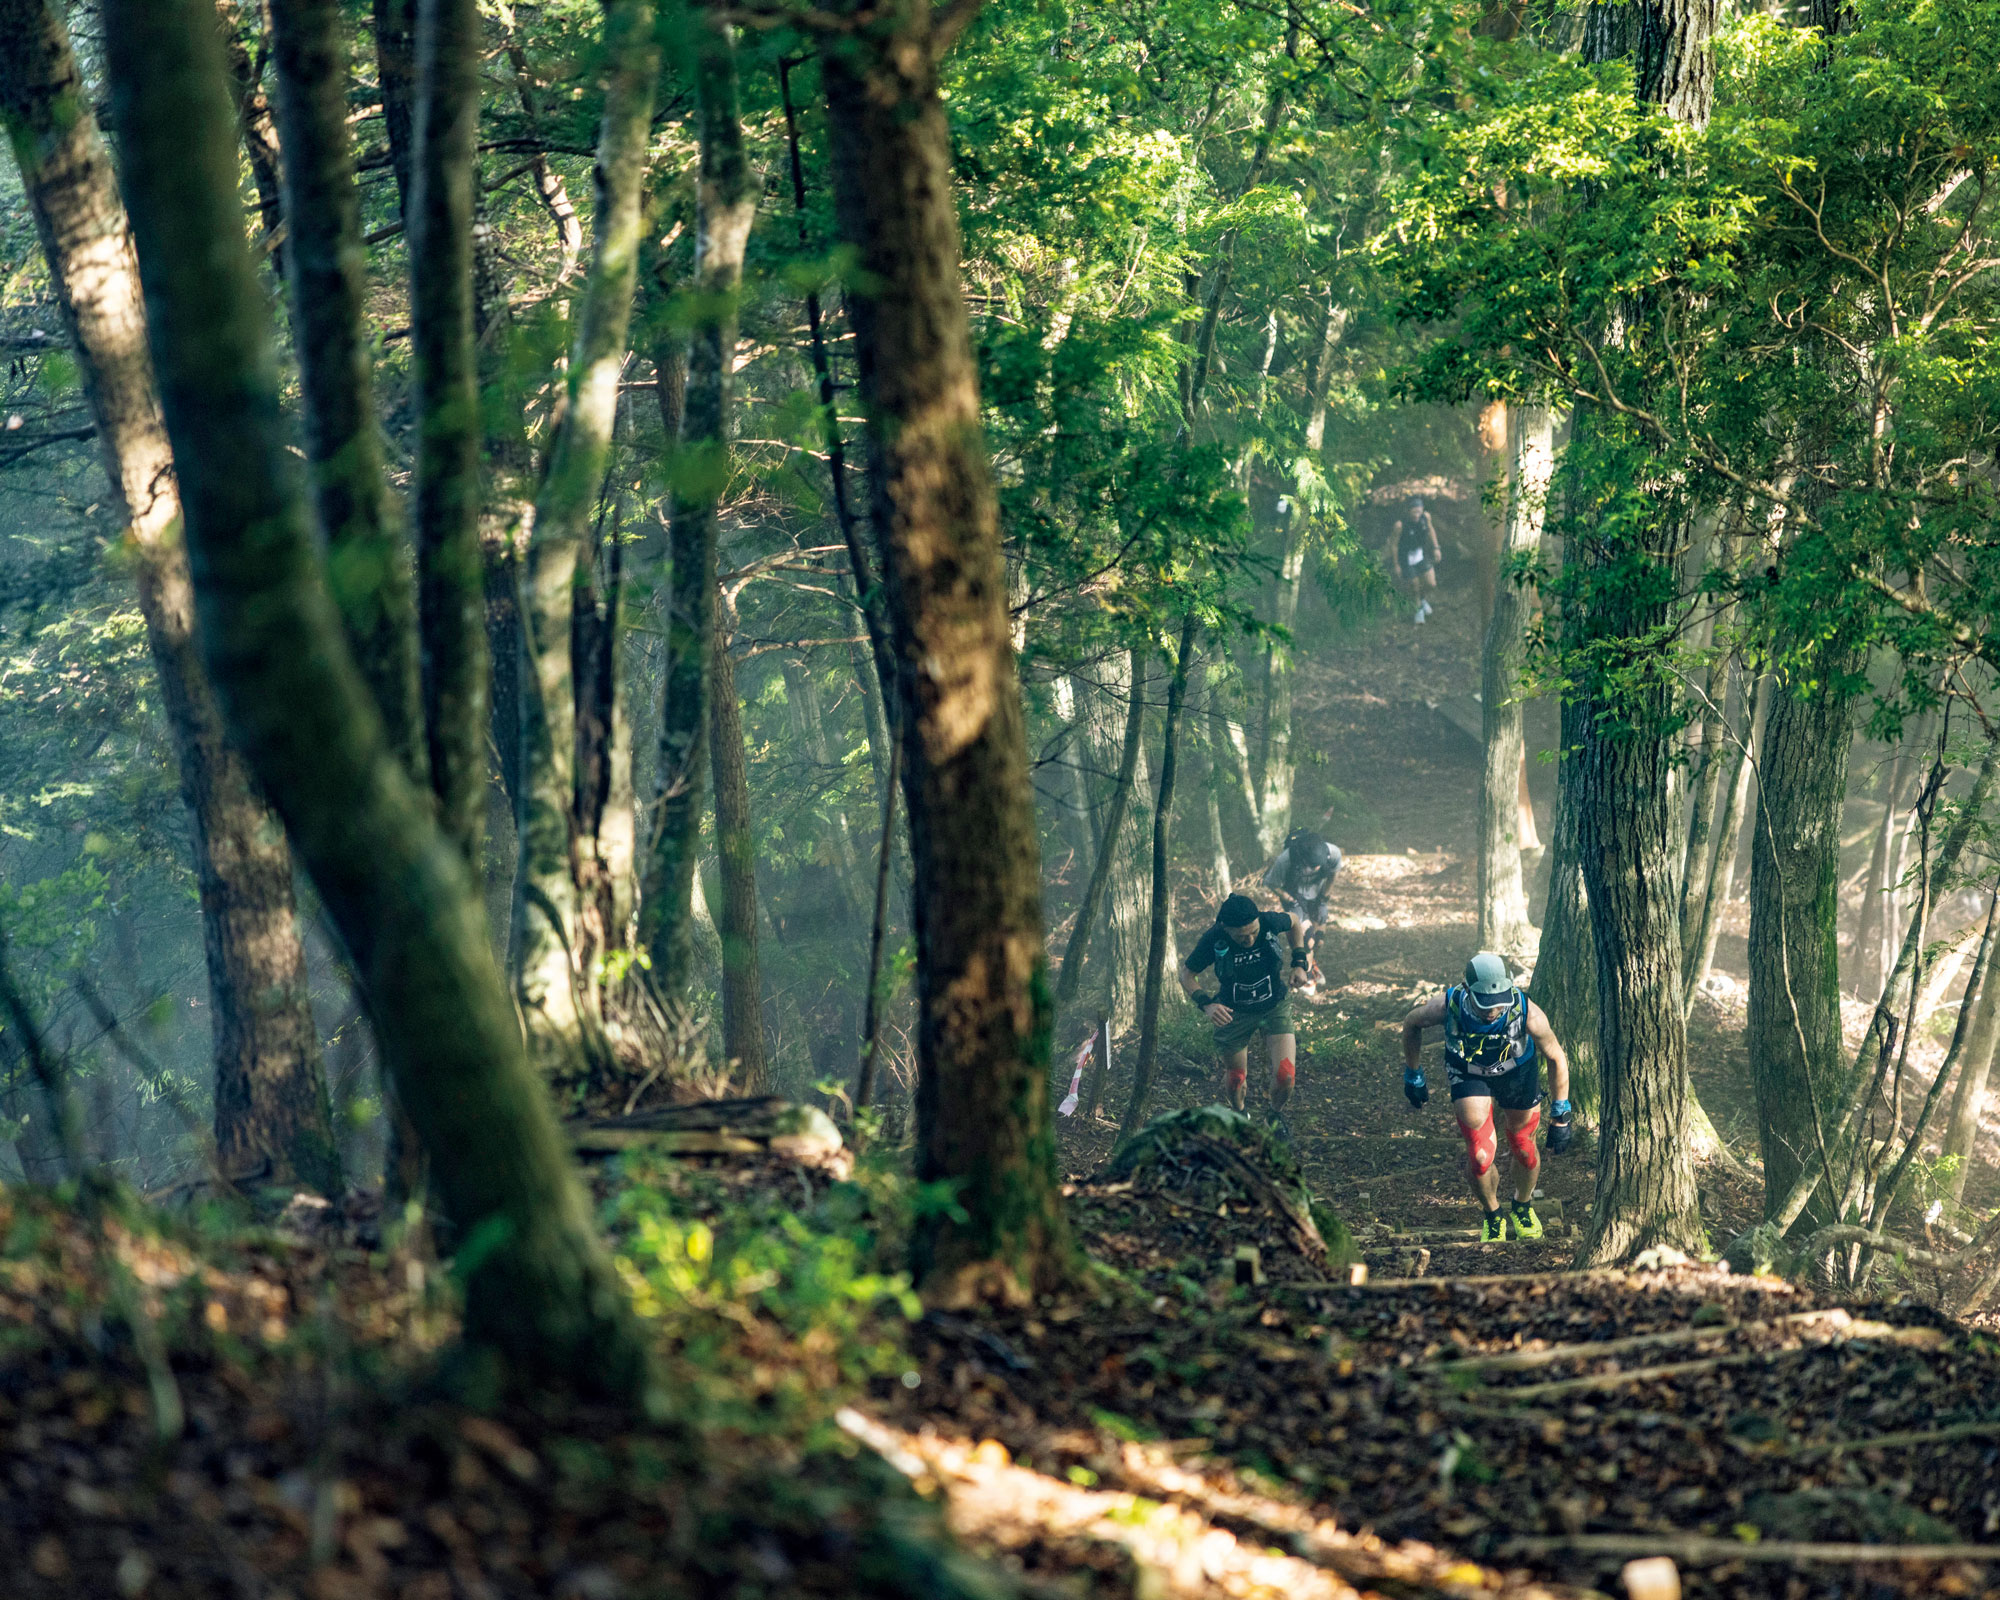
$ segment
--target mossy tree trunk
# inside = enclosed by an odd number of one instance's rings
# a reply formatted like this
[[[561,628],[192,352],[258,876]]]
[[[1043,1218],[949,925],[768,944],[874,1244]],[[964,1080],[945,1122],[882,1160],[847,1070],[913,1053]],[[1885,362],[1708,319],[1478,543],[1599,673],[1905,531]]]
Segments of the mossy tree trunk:
[[[695,963],[696,943],[692,907],[707,776],[719,510],[729,471],[739,288],[758,197],[740,124],[734,31],[718,12],[704,9],[695,19],[695,82],[700,144],[693,293],[698,309],[687,352],[678,455],[669,512],[671,573],[668,585],[665,682],[656,776],[655,812],[641,910],[641,937],[650,957],[653,980],[668,1000],[685,1001]],[[675,353],[657,354],[663,374],[676,363]]]
[[[724,1055],[737,1063],[737,1088],[745,1094],[762,1092],[770,1075],[765,1042],[758,948],[758,924],[754,834],[742,719],[728,643],[735,624],[734,606],[726,601],[717,607],[713,647],[710,748],[714,796],[714,819],[721,888],[722,998]]]
[[[270,0],[271,32],[283,143],[295,349],[301,378],[306,443],[316,515],[327,547],[330,580],[354,656],[375,698],[397,752],[413,775],[422,780],[427,766],[417,662],[413,583],[397,511],[386,483],[363,320],[367,281],[347,123],[348,66],[341,8],[336,0]]]
[[[963,294],[947,123],[938,92],[938,59],[972,8],[936,13],[927,5],[865,12],[861,0],[838,0],[832,12],[858,25],[820,36],[838,217],[858,269],[849,294],[868,450],[872,521],[884,560],[913,865],[918,1004],[917,1172],[920,1180],[953,1184],[961,1211],[929,1218],[915,1240],[917,1274],[934,1297],[959,1302],[988,1292],[1016,1299],[1068,1275],[1075,1260],[1057,1186],[1048,1080],[1052,1018],[1040,898],[1039,854],[1021,702],[1011,644],[997,504],[980,427],[979,397]]]
[[[534,1060],[558,1082],[596,1078],[609,1066],[589,973],[593,955],[584,936],[583,881],[595,884],[605,868],[595,838],[580,827],[578,736],[579,687],[591,699],[596,683],[579,684],[576,670],[577,594],[612,445],[638,269],[643,195],[658,67],[651,0],[616,0],[605,13],[606,94],[596,162],[597,189],[592,260],[567,369],[567,397],[536,506],[522,592],[525,664],[519,683],[521,712],[517,887],[521,923],[515,938],[516,992]]]
[[[475,869],[481,860],[487,774],[486,727],[489,684],[480,542],[480,425],[474,333],[472,255],[481,26],[476,0],[420,0],[417,8],[412,185],[407,221],[418,433],[415,518],[422,687],[430,777],[444,829]]]
[[[461,1242],[467,1339],[493,1349],[524,1374],[631,1397],[650,1387],[646,1350],[601,1243],[545,1091],[531,1071],[486,933],[475,880],[462,852],[399,762],[346,642],[314,547],[280,405],[281,388],[262,296],[240,233],[236,158],[219,41],[198,0],[115,0],[104,9],[109,70],[163,409],[180,472],[204,652],[233,736],[274,799],[350,952],[398,1090],[432,1158],[435,1183]]]
[[[216,1141],[222,1170],[234,1176],[338,1192],[341,1179],[295,912],[290,849],[242,757],[229,746],[195,638],[195,608],[172,451],[154,382],[136,257],[117,181],[59,10],[45,0],[0,0],[0,106],[71,339],[110,481],[122,515],[192,831],[210,992]]]

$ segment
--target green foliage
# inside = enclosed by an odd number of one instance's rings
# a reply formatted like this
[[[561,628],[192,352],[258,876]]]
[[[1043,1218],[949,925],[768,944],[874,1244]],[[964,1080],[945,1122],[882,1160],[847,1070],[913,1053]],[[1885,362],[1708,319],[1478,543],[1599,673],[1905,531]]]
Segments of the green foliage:
[[[792,1432],[824,1426],[837,1406],[872,1379],[897,1376],[907,1367],[902,1332],[922,1311],[901,1268],[908,1231],[926,1198],[884,1162],[862,1161],[852,1180],[829,1184],[802,1210],[768,1186],[742,1189],[666,1158],[634,1155],[623,1158],[617,1191],[605,1207],[620,1270],[641,1315],[657,1325],[694,1418],[708,1425]]]

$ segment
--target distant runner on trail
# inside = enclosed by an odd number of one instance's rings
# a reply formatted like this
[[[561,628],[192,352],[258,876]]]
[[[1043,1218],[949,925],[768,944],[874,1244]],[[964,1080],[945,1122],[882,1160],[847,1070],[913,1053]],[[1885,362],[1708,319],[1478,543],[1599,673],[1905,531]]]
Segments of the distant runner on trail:
[[[1421,625],[1432,611],[1430,596],[1437,586],[1436,569],[1441,560],[1441,550],[1434,524],[1420,496],[1413,496],[1403,514],[1394,525],[1392,538],[1393,562],[1398,580],[1407,584],[1418,602],[1413,620]]]
[[[1546,1054],[1555,1093],[1547,1142],[1551,1155],[1566,1152],[1572,1137],[1568,1060],[1544,1013],[1514,983],[1506,959],[1492,952],[1480,952],[1466,964],[1464,982],[1415,1007],[1403,1021],[1404,1092],[1414,1109],[1424,1106],[1430,1093],[1420,1065],[1421,1036],[1427,1027],[1443,1026],[1449,1093],[1468,1151],[1467,1175],[1484,1211],[1482,1242],[1504,1241],[1509,1221],[1519,1239],[1542,1238],[1543,1226],[1531,1203],[1540,1162],[1533,1137],[1540,1118],[1540,1057]],[[1495,1105],[1514,1152],[1514,1198],[1510,1216],[1501,1210],[1494,1162],[1497,1151]]]
[[[1222,1058],[1225,1096],[1238,1111],[1246,1108],[1248,1045],[1253,1034],[1263,1032],[1272,1066],[1271,1113],[1274,1124],[1284,1130],[1282,1112],[1295,1084],[1296,1040],[1288,1003],[1289,990],[1306,982],[1307,955],[1300,920],[1287,911],[1264,912],[1246,895],[1234,892],[1220,904],[1215,922],[1203,933],[1177,972],[1182,989],[1215,1026],[1215,1047]],[[1201,973],[1213,971],[1217,988],[1212,992],[1200,992]]]
[[[1280,851],[1262,871],[1263,880],[1278,896],[1283,907],[1295,915],[1301,922],[1307,956],[1308,981],[1302,988],[1312,994],[1320,977],[1315,956],[1320,929],[1326,919],[1328,896],[1344,859],[1339,849],[1309,829],[1297,829],[1289,835]]]

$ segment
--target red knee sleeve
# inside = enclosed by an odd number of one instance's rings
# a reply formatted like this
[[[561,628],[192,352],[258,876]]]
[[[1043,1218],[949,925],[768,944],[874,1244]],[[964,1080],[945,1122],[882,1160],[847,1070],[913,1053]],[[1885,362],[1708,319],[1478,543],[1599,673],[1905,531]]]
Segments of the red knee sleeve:
[[[1277,1084],[1286,1088],[1293,1087],[1295,1080],[1295,1063],[1289,1059],[1281,1059],[1275,1068],[1274,1077]]]
[[[1526,1122],[1509,1133],[1509,1141],[1520,1164],[1531,1169],[1538,1167],[1539,1159],[1534,1137],[1540,1118],[1539,1107],[1529,1111]]]
[[[1474,1174],[1483,1174],[1492,1168],[1498,1150],[1493,1118],[1489,1108],[1485,1119],[1474,1129],[1460,1123],[1461,1132],[1467,1143],[1470,1161]]]

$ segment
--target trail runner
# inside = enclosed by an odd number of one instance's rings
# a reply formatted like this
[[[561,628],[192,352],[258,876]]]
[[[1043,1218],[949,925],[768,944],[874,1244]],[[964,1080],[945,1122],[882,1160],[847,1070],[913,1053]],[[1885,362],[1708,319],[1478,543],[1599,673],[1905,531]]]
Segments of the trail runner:
[[[1304,932],[1297,917],[1286,911],[1263,911],[1246,895],[1234,892],[1221,903],[1214,923],[1202,934],[1177,973],[1182,988],[1215,1027],[1215,1047],[1222,1062],[1224,1098],[1239,1111],[1245,1108],[1247,1096],[1248,1045],[1254,1033],[1263,1033],[1272,1068],[1270,1107],[1273,1124],[1289,1135],[1282,1113],[1295,1085],[1296,1039],[1288,1002],[1290,990],[1306,983],[1307,957]],[[1201,991],[1202,973],[1213,972],[1215,990]]]
[[[1436,570],[1441,560],[1441,550],[1434,524],[1421,497],[1413,497],[1401,517],[1394,524],[1392,538],[1393,562],[1397,578],[1408,586],[1417,603],[1413,619],[1416,624],[1424,623],[1432,612],[1431,596],[1437,588]]]
[[[1328,915],[1328,897],[1344,859],[1337,848],[1309,829],[1296,829],[1288,836],[1282,849],[1262,871],[1263,882],[1278,895],[1282,907],[1300,920],[1306,942],[1308,982],[1300,987],[1308,994],[1314,993],[1322,976],[1315,960],[1319,933]]]
[[[1421,1110],[1430,1094],[1419,1060],[1424,1029],[1443,1025],[1449,1093],[1468,1152],[1466,1175],[1483,1208],[1482,1242],[1506,1240],[1509,1223],[1518,1239],[1541,1239],[1544,1228],[1532,1204],[1539,1163],[1534,1134],[1540,1120],[1541,1058],[1547,1056],[1554,1095],[1547,1143],[1550,1154],[1561,1156],[1570,1146],[1572,1132],[1568,1060],[1544,1013],[1514,983],[1506,959],[1493,952],[1479,952],[1466,964],[1464,981],[1412,1009],[1403,1023],[1404,1092],[1412,1107]],[[1515,1154],[1513,1169],[1515,1195],[1510,1213],[1502,1210],[1498,1195],[1496,1109],[1499,1122]]]

